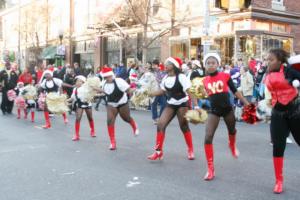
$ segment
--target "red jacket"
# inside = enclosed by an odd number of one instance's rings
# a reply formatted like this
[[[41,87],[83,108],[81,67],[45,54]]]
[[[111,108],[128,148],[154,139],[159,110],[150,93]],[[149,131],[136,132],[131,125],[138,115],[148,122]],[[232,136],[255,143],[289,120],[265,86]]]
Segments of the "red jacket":
[[[271,94],[272,98],[272,106],[275,106],[277,102],[278,102],[283,105],[287,105],[288,104],[295,99],[298,95],[298,90],[291,85],[285,77],[284,72],[284,66],[281,66],[280,71],[278,72],[272,72],[267,75],[265,82],[266,85]]]
[[[33,83],[32,82],[32,75],[28,72],[24,73],[22,73],[19,77],[18,83],[19,82],[23,82],[24,84],[25,85]]]

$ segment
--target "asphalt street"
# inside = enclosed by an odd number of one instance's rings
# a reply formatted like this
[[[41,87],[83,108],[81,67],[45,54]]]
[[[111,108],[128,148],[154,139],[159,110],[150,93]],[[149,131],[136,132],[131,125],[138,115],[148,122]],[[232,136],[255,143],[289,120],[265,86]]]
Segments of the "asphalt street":
[[[287,145],[284,173],[285,177],[284,194],[276,195],[272,192],[274,181],[272,158],[272,148],[269,143],[269,129],[267,124],[249,125],[242,123],[237,124],[238,135],[237,140],[237,145],[240,151],[239,159],[233,159],[227,146],[227,132],[223,122],[219,126],[214,141],[216,178],[210,182],[203,181],[206,170],[206,164],[203,145],[205,125],[191,126],[193,132],[196,160],[192,161],[188,160],[186,154],[186,146],[176,119],[168,126],[164,149],[165,156],[163,161],[148,161],[147,156],[152,153],[155,140],[156,128],[152,123],[151,113],[143,111],[132,111],[132,115],[136,120],[140,129],[140,136],[134,138],[130,126],[118,118],[116,126],[117,151],[109,151],[109,141],[106,126],[106,110],[102,108],[99,112],[94,112],[97,138],[89,137],[89,127],[85,115],[81,124],[81,139],[78,143],[71,140],[74,128],[74,115],[69,116],[70,124],[64,125],[61,116],[55,116],[52,120],[52,129],[44,130],[39,127],[44,123],[42,111],[36,114],[37,118],[34,124],[29,121],[17,120],[15,115],[5,116],[0,115],[0,200],[154,200],[165,200],[169,199],[182,200],[267,200],[275,199],[294,200],[300,200],[300,148],[295,144]]]

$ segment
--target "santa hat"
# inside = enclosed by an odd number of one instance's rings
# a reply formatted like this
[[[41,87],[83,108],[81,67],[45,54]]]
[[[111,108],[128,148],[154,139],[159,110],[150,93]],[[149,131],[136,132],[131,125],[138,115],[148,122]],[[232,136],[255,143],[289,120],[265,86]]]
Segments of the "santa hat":
[[[109,67],[105,67],[101,70],[100,74],[103,78],[111,76],[114,76],[113,70]]]
[[[299,71],[300,71],[300,55],[294,55],[296,56],[292,56],[288,59],[288,63],[295,69]]]
[[[213,58],[215,58],[218,62],[219,65],[221,65],[221,59],[219,55],[220,54],[214,53],[209,53],[205,55],[203,61],[204,65],[206,65],[207,60],[212,57]]]
[[[171,62],[176,68],[180,69],[183,63],[181,59],[177,57],[170,57],[168,58],[167,58],[165,62]]]
[[[137,80],[138,77],[137,74],[133,73],[134,74],[131,74],[129,78],[131,79],[129,80]]]
[[[86,78],[84,76],[80,75],[79,75],[75,77],[75,80],[79,79],[80,80],[85,83],[86,82]]]
[[[52,78],[53,74],[54,73],[50,70],[45,70],[42,75],[40,80],[40,84],[44,79],[46,74],[50,74]]]
[[[17,83],[17,86],[24,85],[24,82],[20,81]]]

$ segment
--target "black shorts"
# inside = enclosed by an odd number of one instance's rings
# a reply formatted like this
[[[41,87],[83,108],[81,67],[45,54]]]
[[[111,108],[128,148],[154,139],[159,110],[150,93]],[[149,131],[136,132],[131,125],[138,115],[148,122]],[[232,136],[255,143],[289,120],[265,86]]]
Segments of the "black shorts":
[[[91,109],[92,107],[92,106],[88,104],[90,103],[84,103],[76,102],[75,105],[75,109],[79,108],[82,109]]]
[[[226,107],[219,108],[217,107],[212,107],[211,110],[210,108],[208,112],[218,116],[219,117],[224,117],[228,115],[229,113],[233,111],[233,108],[230,106]]]
[[[188,104],[188,102],[185,102],[179,105],[175,105],[167,103],[167,105],[166,106],[171,108],[175,110],[176,110],[182,107],[189,107]]]

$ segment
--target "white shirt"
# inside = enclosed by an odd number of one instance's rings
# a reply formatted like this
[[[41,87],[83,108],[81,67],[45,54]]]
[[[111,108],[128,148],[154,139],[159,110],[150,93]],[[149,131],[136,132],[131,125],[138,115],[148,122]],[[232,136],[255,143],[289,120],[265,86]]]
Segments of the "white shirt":
[[[127,103],[128,99],[126,92],[130,87],[128,83],[124,80],[120,78],[115,78],[116,84],[118,87],[120,91],[124,92],[123,97],[117,103],[113,102],[107,102],[108,104],[109,105],[113,107],[118,107],[120,105]],[[105,80],[103,85],[102,86],[103,91],[104,89],[105,94],[109,95],[113,93],[114,89],[115,89],[113,81],[112,83],[107,83]]]
[[[179,74],[178,77],[179,81],[183,88],[183,90],[186,94],[187,96],[181,99],[177,100],[173,98],[170,98],[167,102],[168,104],[175,105],[179,105],[188,101],[189,98],[188,97],[187,91],[191,86],[191,81],[183,74]],[[167,88],[171,88],[175,85],[176,77],[177,76],[165,76],[162,81],[162,82],[160,86],[163,91],[167,91],[165,87],[166,86]]]
[[[81,87],[77,88],[74,88],[71,96],[71,99],[76,100],[77,100],[76,98],[75,91],[76,93],[76,89],[77,89],[77,96],[79,100],[83,103],[85,103],[85,99],[84,101],[86,95],[83,87]],[[89,103],[88,106],[92,106],[92,103]]]
[[[59,89],[62,85],[63,83],[63,81],[57,78],[53,78],[52,80],[48,81],[45,79],[42,81],[41,86],[43,89],[46,89],[46,85],[48,89],[49,88],[53,88],[54,86],[54,82],[56,86],[57,85]]]

